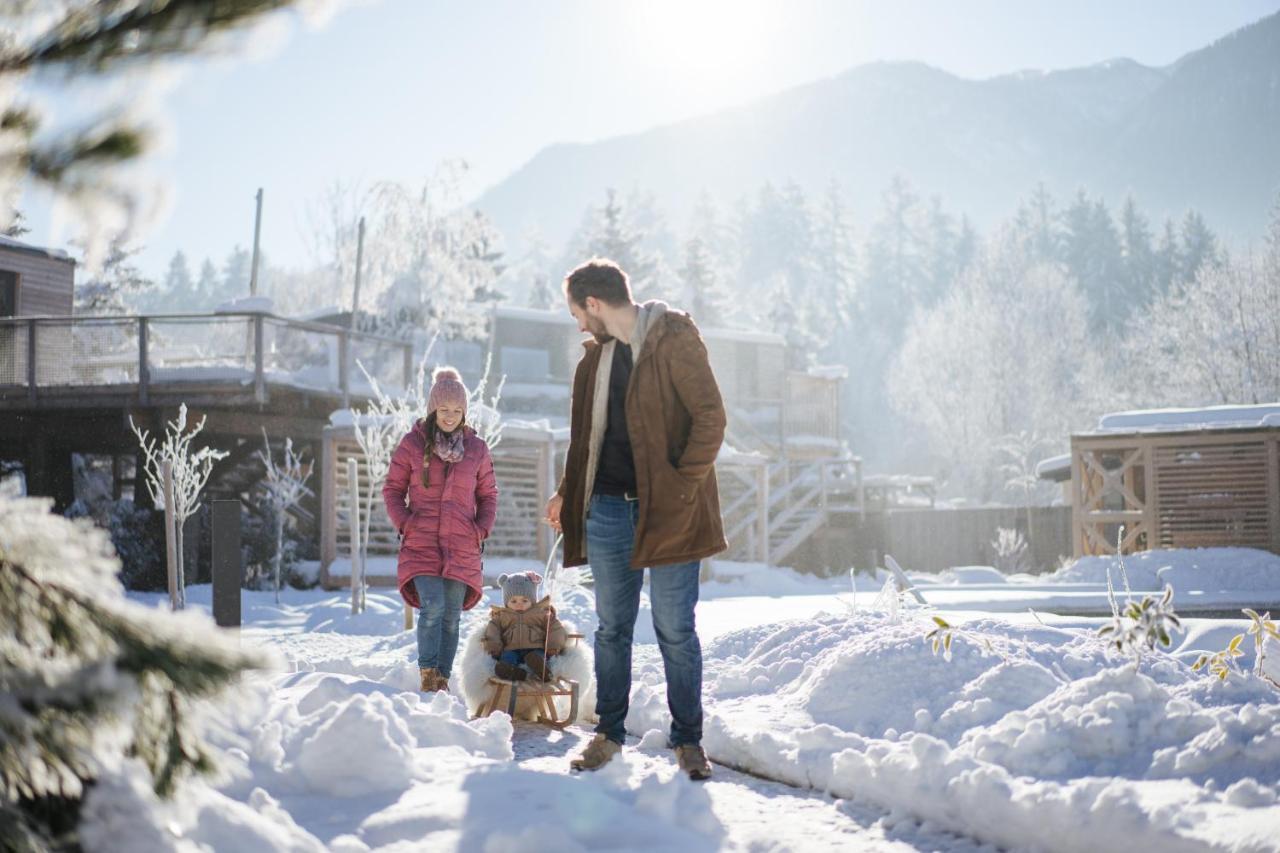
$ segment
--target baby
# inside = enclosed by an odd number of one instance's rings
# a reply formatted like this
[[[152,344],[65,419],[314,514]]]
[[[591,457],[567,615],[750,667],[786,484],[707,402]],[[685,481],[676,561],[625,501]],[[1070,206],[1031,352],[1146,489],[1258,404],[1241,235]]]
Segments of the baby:
[[[562,651],[566,641],[566,632],[547,596],[536,601],[537,586],[543,578],[533,571],[516,574],[502,574],[497,581],[503,595],[504,606],[493,606],[482,640],[486,652],[496,659],[495,674],[502,679],[525,680],[527,676],[522,664],[538,679],[549,680],[550,672],[546,658]]]

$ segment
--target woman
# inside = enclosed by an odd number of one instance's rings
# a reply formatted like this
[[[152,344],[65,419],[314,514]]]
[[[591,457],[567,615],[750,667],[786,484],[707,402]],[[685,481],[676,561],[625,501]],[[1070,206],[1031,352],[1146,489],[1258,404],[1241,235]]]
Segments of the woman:
[[[383,490],[387,514],[399,532],[398,586],[405,601],[419,612],[417,636],[421,691],[446,690],[457,647],[461,611],[475,606],[482,599],[481,546],[494,527],[498,494],[489,447],[466,423],[467,390],[456,370],[442,366],[433,373],[426,415],[403,438],[393,456]]]

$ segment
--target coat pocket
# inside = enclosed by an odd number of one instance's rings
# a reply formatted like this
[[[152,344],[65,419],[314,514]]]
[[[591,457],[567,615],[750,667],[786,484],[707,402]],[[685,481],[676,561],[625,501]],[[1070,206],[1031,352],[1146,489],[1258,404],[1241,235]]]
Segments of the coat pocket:
[[[674,466],[668,464],[663,467],[666,473],[667,489],[672,499],[677,498],[685,505],[690,505],[694,503],[701,487],[700,483],[680,473]]]

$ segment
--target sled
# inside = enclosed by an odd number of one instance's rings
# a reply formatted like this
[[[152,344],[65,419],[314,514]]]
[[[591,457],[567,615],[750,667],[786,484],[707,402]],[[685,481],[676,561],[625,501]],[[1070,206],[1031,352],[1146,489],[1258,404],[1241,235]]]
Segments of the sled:
[[[488,678],[489,697],[480,704],[476,717],[486,717],[499,710],[505,711],[511,718],[528,720],[562,730],[577,720],[579,709],[579,682],[556,675],[546,682],[532,678],[521,681],[502,679],[495,675]],[[582,639],[582,634],[568,634],[568,641],[573,644]],[[567,713],[561,714],[561,705],[567,702]]]

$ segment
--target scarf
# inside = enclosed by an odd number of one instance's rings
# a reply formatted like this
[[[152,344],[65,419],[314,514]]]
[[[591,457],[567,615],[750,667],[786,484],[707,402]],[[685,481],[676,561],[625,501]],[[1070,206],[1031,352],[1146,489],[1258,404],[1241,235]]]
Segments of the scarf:
[[[460,426],[451,433],[446,433],[438,428],[435,432],[435,440],[431,451],[443,461],[448,464],[458,463],[464,456],[464,429]]]

